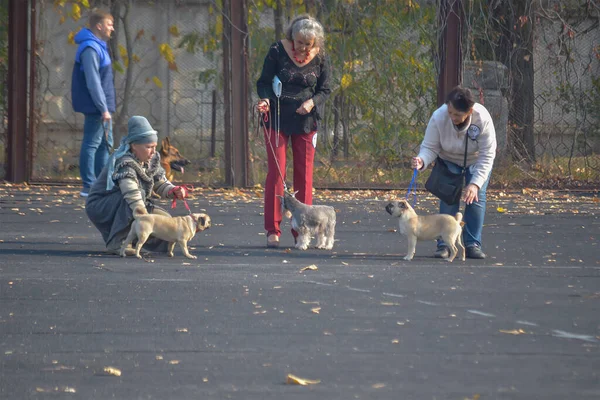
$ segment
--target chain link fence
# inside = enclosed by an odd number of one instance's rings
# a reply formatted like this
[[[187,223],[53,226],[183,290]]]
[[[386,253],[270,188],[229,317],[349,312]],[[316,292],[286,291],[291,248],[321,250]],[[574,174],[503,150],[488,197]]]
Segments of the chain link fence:
[[[513,0],[494,1],[468,0],[461,3],[463,17],[463,85],[472,89],[477,99],[491,112],[498,136],[499,150],[492,185],[507,185],[518,181],[541,186],[553,181],[600,182],[599,139],[600,82],[598,4],[582,0],[527,1]],[[394,2],[393,1],[310,2],[289,6],[282,12],[255,4],[256,21],[251,21],[253,79],[257,78],[267,46],[276,39],[277,19],[308,11],[319,17],[327,31],[327,48],[333,67],[333,92],[326,107],[320,134],[315,173],[315,185],[323,187],[403,187],[411,179],[407,161],[417,151],[430,115],[436,108],[437,77],[440,70],[439,40],[447,21],[440,14],[440,1],[399,0]],[[262,160],[261,148],[254,147],[254,158]]]
[[[564,0],[542,1],[509,1],[470,1],[464,3],[467,29],[465,60],[465,83],[478,91],[483,99],[490,98],[500,118],[506,122],[506,129],[498,132],[505,146],[506,162],[497,163],[496,171],[508,178],[517,172],[524,173],[531,181],[541,183],[548,179],[553,180],[568,178],[583,182],[600,182],[600,176],[600,55],[599,28],[600,6],[597,2]],[[507,100],[502,104],[494,99],[498,95]]]
[[[176,146],[193,167],[183,175],[176,175],[175,181],[202,182],[212,185],[222,185],[224,180],[222,169],[224,108],[220,81],[222,65],[219,43],[214,39],[220,24],[220,15],[208,1],[142,1],[142,0],[89,1],[89,7],[99,7],[110,11],[115,19],[115,32],[109,44],[113,61],[117,99],[117,112],[114,118],[115,147],[126,133],[127,119],[133,115],[144,115],[159,133],[159,141],[168,136],[172,145]],[[71,76],[76,48],[72,38],[87,22],[87,9],[82,1],[38,1],[35,106],[36,128],[33,137],[34,152],[32,175],[33,181],[62,181],[79,179],[78,160],[83,128],[83,115],[73,112],[71,104]]]
[[[357,188],[398,186],[408,182],[412,173],[406,164],[417,148],[436,101],[436,84],[435,53],[437,48],[436,19],[437,8],[435,2],[419,1],[380,1],[311,2],[278,2],[279,6],[289,5],[281,10],[256,2],[249,2],[250,56],[250,82],[253,101],[257,100],[255,83],[259,76],[268,47],[275,41],[283,38],[281,31],[295,15],[308,11],[320,20],[326,31],[325,50],[332,62],[331,94],[325,106],[319,131],[314,177],[315,187],[334,187]],[[267,165],[264,142],[259,133],[258,140],[252,142],[253,178],[262,178]],[[256,130],[257,117],[252,122]]]
[[[437,48],[445,21],[440,18],[439,0],[274,1],[248,1],[248,44],[250,133],[249,182],[262,185],[266,170],[266,151],[253,105],[257,102],[255,84],[269,45],[282,37],[282,30],[293,16],[306,11],[318,17],[326,29],[326,51],[332,61],[332,93],[326,105],[319,134],[315,167],[315,187],[405,187],[412,175],[407,162],[418,149],[431,113],[435,110],[440,59]],[[553,179],[600,183],[600,84],[599,5],[588,0],[506,1],[465,0],[461,3],[464,16],[463,60],[463,84],[471,88],[493,116],[500,147],[491,185],[526,181],[528,185],[541,186]],[[132,115],[145,115],[159,132],[160,139],[167,137],[193,165],[184,175],[176,175],[175,180],[221,186],[225,182],[223,76],[221,46],[223,22],[219,1],[190,0],[186,1],[97,0],[88,5],[110,9],[115,17],[116,32],[110,44],[115,65],[118,106],[115,142],[125,133],[127,119]],[[86,23],[85,1],[39,0],[36,7],[35,96],[32,173],[34,181],[77,181],[79,152],[84,117],[71,111],[70,79],[76,47],[71,38]],[[6,146],[5,102],[1,104],[0,147]],[[5,149],[0,150],[0,177],[4,175]]]

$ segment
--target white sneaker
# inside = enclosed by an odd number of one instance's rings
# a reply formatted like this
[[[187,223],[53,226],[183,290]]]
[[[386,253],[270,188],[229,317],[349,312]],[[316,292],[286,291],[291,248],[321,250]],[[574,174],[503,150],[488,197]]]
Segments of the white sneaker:
[[[89,193],[87,192],[81,191],[80,193],[80,197],[88,197],[89,195]]]

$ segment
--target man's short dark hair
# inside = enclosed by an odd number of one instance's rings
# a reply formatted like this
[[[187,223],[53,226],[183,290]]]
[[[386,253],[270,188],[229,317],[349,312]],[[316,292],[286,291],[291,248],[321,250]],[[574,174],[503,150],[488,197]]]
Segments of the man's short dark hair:
[[[459,86],[455,86],[452,90],[448,95],[446,100],[446,104],[451,103],[454,108],[458,111],[463,112],[468,112],[472,108],[475,103],[473,96],[470,90],[466,88]]]

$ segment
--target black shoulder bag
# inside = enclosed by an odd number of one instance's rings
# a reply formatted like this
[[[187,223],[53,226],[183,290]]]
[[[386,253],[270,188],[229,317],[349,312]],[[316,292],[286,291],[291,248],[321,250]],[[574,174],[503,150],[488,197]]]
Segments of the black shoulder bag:
[[[449,205],[453,205],[460,202],[462,191],[464,184],[464,179],[466,171],[467,151],[469,137],[465,134],[465,149],[463,166],[460,174],[456,174],[450,171],[445,161],[438,156],[430,175],[425,184],[426,189],[445,203]]]

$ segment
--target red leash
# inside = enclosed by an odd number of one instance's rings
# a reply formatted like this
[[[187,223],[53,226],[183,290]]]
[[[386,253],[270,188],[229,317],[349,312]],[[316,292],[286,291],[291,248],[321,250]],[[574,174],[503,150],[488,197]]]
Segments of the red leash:
[[[189,192],[193,190],[193,186],[191,185],[179,185],[181,186],[176,186],[169,191],[167,195],[174,194],[175,190],[179,188],[183,189],[183,198],[181,199],[183,202],[190,215],[192,215],[191,209],[190,208],[185,198],[187,194],[187,192]],[[171,208],[173,209],[177,207],[176,206],[177,199],[174,195],[172,202]]]
[[[271,142],[271,134],[270,129],[267,128],[266,124],[269,120],[268,113],[262,113],[262,122],[259,117],[259,124],[262,125],[265,135],[267,138],[268,144],[272,152],[275,163],[277,167],[278,172],[282,182],[284,191],[287,191],[287,187],[281,168],[277,159],[276,153]],[[280,133],[274,130],[275,136]],[[276,140],[279,139],[277,135]]]

